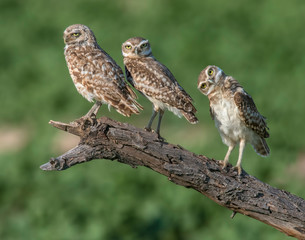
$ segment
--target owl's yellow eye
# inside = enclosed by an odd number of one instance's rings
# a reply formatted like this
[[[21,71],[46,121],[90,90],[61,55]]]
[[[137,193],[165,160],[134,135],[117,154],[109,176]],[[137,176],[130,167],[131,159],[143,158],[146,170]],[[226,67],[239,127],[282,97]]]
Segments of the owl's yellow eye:
[[[131,45],[126,45],[125,48],[129,50],[130,49],[132,48]]]
[[[200,87],[200,89],[204,89],[208,86],[207,85],[206,83],[202,83]]]
[[[208,75],[211,76],[212,76],[214,72],[213,69],[209,69],[208,71]]]
[[[80,36],[80,33],[73,33],[73,36],[77,37]]]
[[[148,46],[148,44],[146,43],[143,44],[139,47],[144,48]]]

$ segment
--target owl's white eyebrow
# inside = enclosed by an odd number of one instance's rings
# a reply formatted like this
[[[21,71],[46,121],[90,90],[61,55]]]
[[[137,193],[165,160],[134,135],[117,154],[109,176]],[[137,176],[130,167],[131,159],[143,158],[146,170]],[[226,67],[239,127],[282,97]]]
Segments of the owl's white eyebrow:
[[[223,70],[221,68],[217,67],[219,72],[223,72]]]
[[[142,40],[139,45],[141,45],[145,43],[148,43],[148,40]]]
[[[125,45],[131,45],[131,43],[130,42],[126,42]]]

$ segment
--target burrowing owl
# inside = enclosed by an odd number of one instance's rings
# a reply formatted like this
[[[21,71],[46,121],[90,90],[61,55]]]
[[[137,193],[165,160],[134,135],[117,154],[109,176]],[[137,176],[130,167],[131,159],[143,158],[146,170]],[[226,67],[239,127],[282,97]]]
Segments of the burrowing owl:
[[[90,102],[97,101],[85,116],[85,117],[90,118],[92,114],[96,115],[101,104],[108,104],[108,107],[112,106],[121,114],[125,116],[129,116],[133,113],[139,114],[138,108],[142,108],[135,100],[136,96],[132,89],[125,83],[123,71],[109,55],[97,44],[96,39],[92,31],[87,26],[79,24],[74,24],[65,29],[63,37],[66,45],[64,53],[71,77],[79,93]]]
[[[198,122],[198,120],[195,115],[196,110],[192,103],[192,99],[178,83],[173,75],[168,68],[155,59],[152,53],[149,41],[140,37],[137,37],[129,39],[122,44],[122,52],[124,59],[125,68],[127,79],[133,86],[150,100],[153,104],[153,113],[146,129],[150,132],[152,123],[158,112],[159,112],[159,119],[156,131],[160,137],[160,128],[161,120],[165,110],[168,109],[180,117],[183,115],[190,123],[194,124]]]
[[[218,66],[207,66],[200,74],[198,80],[198,89],[209,98],[210,104],[210,113],[221,136],[223,143],[229,147],[223,163],[225,168],[229,160],[229,157],[236,144],[239,143],[239,155],[237,163],[238,174],[240,175],[242,171],[241,164],[243,152],[246,143],[250,143],[258,155],[265,156],[269,155],[270,151],[268,146],[264,138],[268,138],[270,133],[266,132],[268,128],[265,119],[258,111],[252,98],[234,78],[225,74]]]

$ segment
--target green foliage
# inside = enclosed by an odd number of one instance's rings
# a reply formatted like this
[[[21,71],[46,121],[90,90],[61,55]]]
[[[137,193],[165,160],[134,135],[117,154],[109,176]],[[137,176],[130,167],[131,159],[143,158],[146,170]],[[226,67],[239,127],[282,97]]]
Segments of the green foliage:
[[[258,156],[249,145],[245,152],[243,166],[250,173],[276,187],[283,188],[305,198],[301,177],[294,172],[298,157],[305,151],[304,138],[304,71],[305,67],[304,48],[305,41],[304,20],[305,2],[300,0],[282,1],[271,0],[245,1],[207,0],[203,1],[161,0],[74,1],[0,0],[1,45],[0,50],[0,76],[1,86],[0,130],[10,127],[25,129],[26,142],[16,150],[0,149],[1,168],[0,175],[0,239],[107,239],[114,240],[159,239],[168,240],[191,239],[290,239],[276,230],[257,221],[238,215],[232,221],[229,217],[231,213],[195,191],[174,185],[162,176],[144,168],[134,169],[115,162],[97,161],[75,167],[64,172],[42,172],[38,167],[52,157],[63,153],[53,147],[58,130],[52,128],[46,123],[51,119],[55,120],[70,121],[86,113],[91,105],[76,92],[69,75],[64,59],[62,33],[67,26],[77,23],[88,25],[95,33],[100,45],[123,67],[120,44],[132,36],[143,36],[150,40],[155,57],[169,67],[180,83],[194,98],[200,123],[194,126],[166,112],[161,130],[163,135],[170,142],[182,145],[191,151],[222,160],[226,150],[209,115],[208,99],[196,89],[198,73],[209,64],[218,65],[228,74],[238,79],[255,101],[260,112],[267,117],[271,136],[268,142],[271,149],[271,156],[265,160]],[[103,115],[141,127],[146,124],[151,113],[151,104],[141,96],[139,100],[146,108],[141,114],[127,119],[113,111],[109,112],[104,105],[101,110]],[[236,150],[230,160],[234,164],[237,157]]]

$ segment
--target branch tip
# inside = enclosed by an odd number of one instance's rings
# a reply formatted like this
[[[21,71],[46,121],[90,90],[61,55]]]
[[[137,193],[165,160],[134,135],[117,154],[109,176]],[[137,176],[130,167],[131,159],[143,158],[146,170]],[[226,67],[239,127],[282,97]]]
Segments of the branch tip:
[[[83,131],[81,128],[82,128],[81,123],[75,122],[76,121],[69,123],[69,124],[56,121],[51,120],[50,119],[49,124],[56,128],[61,129],[59,130],[65,131],[78,136],[82,136],[81,135]]]
[[[44,171],[50,171],[54,170],[54,169],[51,163],[49,162],[46,163],[40,166],[40,170],[41,169]]]

